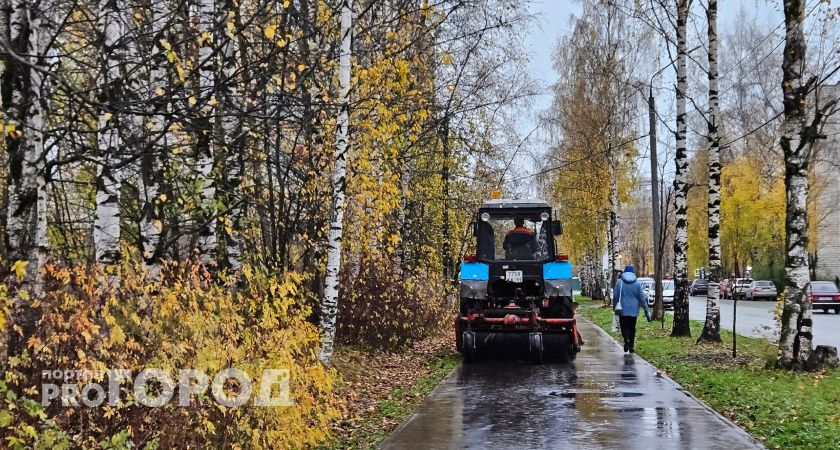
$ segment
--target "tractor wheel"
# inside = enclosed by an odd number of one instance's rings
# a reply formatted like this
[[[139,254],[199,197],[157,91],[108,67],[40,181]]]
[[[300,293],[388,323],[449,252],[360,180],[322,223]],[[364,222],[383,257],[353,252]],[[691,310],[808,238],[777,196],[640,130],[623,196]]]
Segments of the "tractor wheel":
[[[576,355],[574,344],[574,340],[571,334],[563,333],[558,336],[557,347],[557,352],[558,358],[561,363],[566,363],[570,362],[575,359]]]
[[[532,364],[542,364],[544,359],[543,358],[543,337],[542,333],[538,332],[533,332],[529,334],[529,339],[530,359]]]
[[[476,358],[475,337],[475,333],[471,331],[463,331],[461,338],[461,347],[463,358],[464,363],[468,364],[474,362]]]

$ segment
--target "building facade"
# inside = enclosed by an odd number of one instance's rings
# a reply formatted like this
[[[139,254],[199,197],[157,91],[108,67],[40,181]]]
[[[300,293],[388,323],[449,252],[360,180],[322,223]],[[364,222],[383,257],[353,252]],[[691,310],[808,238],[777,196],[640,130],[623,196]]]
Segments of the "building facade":
[[[816,274],[819,279],[834,281],[840,278],[840,102],[833,107],[833,114],[826,119],[822,132],[824,139],[820,139],[815,148],[815,174],[813,186],[816,204],[812,212],[816,214],[817,226],[814,249],[816,253]],[[832,99],[840,99],[840,85],[824,86],[819,90],[817,104],[825,104]]]

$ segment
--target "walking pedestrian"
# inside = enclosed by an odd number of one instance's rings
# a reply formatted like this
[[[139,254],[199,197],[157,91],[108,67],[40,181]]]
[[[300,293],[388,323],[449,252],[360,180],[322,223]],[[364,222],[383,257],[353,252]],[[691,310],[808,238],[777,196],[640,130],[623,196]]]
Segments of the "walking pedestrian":
[[[613,306],[615,313],[618,317],[621,331],[624,342],[624,351],[634,353],[634,349],[637,319],[640,307],[644,310],[645,317],[649,322],[651,319],[650,312],[648,307],[647,298],[641,285],[638,281],[632,265],[626,266],[617,283],[613,291]]]

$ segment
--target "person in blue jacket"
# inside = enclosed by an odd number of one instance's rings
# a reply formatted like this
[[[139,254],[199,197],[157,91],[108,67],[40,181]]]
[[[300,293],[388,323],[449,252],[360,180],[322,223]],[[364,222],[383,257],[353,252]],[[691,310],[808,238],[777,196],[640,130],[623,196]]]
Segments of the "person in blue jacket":
[[[624,342],[624,351],[634,353],[634,346],[636,330],[636,324],[640,306],[644,311],[646,319],[650,321],[650,313],[644,289],[638,281],[632,265],[626,266],[617,283],[613,291],[613,308],[616,314],[619,315],[619,323]]]

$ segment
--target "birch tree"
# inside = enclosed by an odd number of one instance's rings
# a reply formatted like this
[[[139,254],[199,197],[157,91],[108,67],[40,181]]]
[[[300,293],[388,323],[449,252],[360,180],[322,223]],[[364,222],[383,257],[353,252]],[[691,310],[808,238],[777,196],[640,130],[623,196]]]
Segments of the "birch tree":
[[[12,262],[12,272],[8,281],[11,287],[10,294],[12,298],[11,327],[7,349],[8,355],[20,355],[24,350],[29,337],[34,333],[39,313],[32,303],[42,298],[44,293],[44,278],[41,270],[46,261],[48,252],[47,229],[46,155],[45,142],[48,125],[48,101],[43,91],[50,68],[45,64],[52,25],[43,12],[53,6],[46,2],[31,2],[27,0],[12,0],[8,6],[8,34],[1,37],[7,51],[4,63],[3,92],[10,95],[3,97],[3,108],[12,128],[7,128],[6,142],[9,164],[6,243],[8,260]]]
[[[783,118],[780,142],[784,157],[786,202],[785,239],[786,252],[785,263],[785,283],[779,345],[778,365],[787,368],[816,368],[822,361],[811,361],[813,349],[812,320],[812,309],[807,293],[810,282],[808,251],[808,218],[809,162],[823,117],[823,110],[816,110],[814,119],[809,122],[807,115],[808,96],[814,89],[818,80],[815,75],[806,81],[803,73],[806,66],[806,42],[803,24],[805,13],[805,2],[798,0],[784,0],[785,28],[785,45],[782,64]]]
[[[224,170],[219,172],[225,181],[219,184],[220,202],[228,213],[219,218],[219,227],[224,240],[224,256],[223,266],[237,272],[242,266],[242,229],[243,203],[237,197],[240,191],[244,167],[245,133],[242,117],[243,115],[237,59],[239,55],[239,46],[236,38],[231,31],[236,28],[235,21],[239,16],[239,4],[233,0],[227,0],[218,8],[219,23],[225,25],[218,28],[216,40],[219,44],[221,56],[218,79],[220,83],[218,87],[221,129],[219,134],[223,153]]]
[[[145,143],[146,152],[141,156],[139,181],[140,209],[140,248],[146,269],[152,279],[158,279],[163,251],[161,244],[164,226],[164,217],[162,204],[166,198],[163,188],[163,179],[161,157],[167,150],[172,140],[168,128],[168,115],[170,108],[167,92],[166,50],[162,43],[167,42],[165,36],[166,24],[169,13],[166,2],[158,1],[150,3],[151,17],[149,26],[152,36],[150,50],[152,57],[152,66],[149,72],[149,84],[146,97],[149,121],[145,127],[151,132]]]
[[[123,41],[127,28],[121,16],[122,9],[116,0],[99,0],[99,15],[101,39],[99,86],[98,100],[102,106],[99,111],[97,139],[98,149],[96,187],[96,201],[93,234],[95,256],[97,263],[114,264],[120,261],[120,211],[119,206],[121,185],[120,158],[124,151],[123,130],[125,118],[118,103],[123,101],[126,93],[123,87],[126,80],[122,76],[125,71],[127,43]]]
[[[320,321],[322,336],[319,358],[323,363],[328,363],[332,356],[335,338],[342,251],[342,242],[346,184],[346,158],[349,145],[349,134],[352,26],[353,15],[352,0],[342,0],[340,11],[340,43],[338,69],[338,111],[336,123],[335,156],[332,177],[333,196],[330,228],[328,234],[327,265],[324,290],[321,307],[321,317]]]
[[[191,97],[190,103],[198,106],[196,137],[196,157],[197,185],[201,202],[200,210],[197,219],[197,248],[200,260],[206,266],[215,264],[217,237],[216,185],[214,174],[214,152],[213,115],[217,101],[215,97],[214,36],[214,30],[217,12],[213,0],[198,0],[198,53],[196,62],[198,67],[198,91],[196,97]]]
[[[687,250],[688,241],[687,224],[687,202],[688,186],[687,181],[688,161],[686,140],[687,122],[686,104],[687,80],[686,68],[687,48],[686,40],[687,22],[691,0],[677,0],[676,36],[677,40],[676,80],[676,126],[675,133],[676,147],[674,184],[676,213],[674,249],[674,278],[675,282],[674,307],[674,322],[671,336],[690,336],[688,296],[689,292]]]
[[[620,176],[616,167],[616,161],[617,157],[613,153],[611,140],[607,144],[608,148],[607,153],[610,183],[608,221],[609,231],[609,264],[610,272],[608,280],[607,297],[612,298],[612,289],[615,285],[618,279],[618,273],[622,268],[619,267],[619,243],[618,220],[619,199],[618,190],[618,180]]]
[[[720,152],[720,136],[718,128],[718,118],[720,114],[720,108],[718,94],[718,64],[717,59],[718,47],[717,24],[717,0],[709,0],[707,8],[708,35],[708,85],[709,107],[707,119],[707,144],[709,149],[708,164],[709,181],[708,194],[708,241],[709,251],[708,274],[708,288],[705,323],[699,340],[721,342],[720,331],[720,325],[719,290],[722,272],[720,238],[720,179],[721,175]]]

